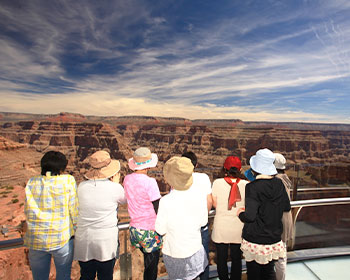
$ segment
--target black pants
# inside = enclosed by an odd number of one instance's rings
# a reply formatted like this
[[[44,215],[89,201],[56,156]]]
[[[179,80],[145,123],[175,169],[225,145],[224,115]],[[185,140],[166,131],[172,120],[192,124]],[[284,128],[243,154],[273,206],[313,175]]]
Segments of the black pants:
[[[116,259],[110,259],[112,260],[101,262],[96,260],[92,260],[85,262],[79,261],[80,269],[80,273],[81,275],[80,280],[94,280],[97,272],[97,276],[98,280],[113,280],[113,272]]]
[[[146,280],[156,280],[157,278],[158,266],[160,251],[161,250],[157,250],[151,253],[146,253],[141,250],[144,256],[144,275],[143,279]]]
[[[227,279],[236,280],[241,280],[242,272],[242,253],[240,249],[241,244],[237,244],[215,243],[216,247],[217,268],[218,274],[220,280],[229,280]],[[227,264],[228,258],[228,250],[230,250],[231,262],[231,274],[229,279],[228,272],[228,268]]]
[[[276,278],[274,268],[274,261],[269,262],[268,264],[262,265],[254,261],[250,261],[252,262],[246,262],[248,280],[275,280]]]

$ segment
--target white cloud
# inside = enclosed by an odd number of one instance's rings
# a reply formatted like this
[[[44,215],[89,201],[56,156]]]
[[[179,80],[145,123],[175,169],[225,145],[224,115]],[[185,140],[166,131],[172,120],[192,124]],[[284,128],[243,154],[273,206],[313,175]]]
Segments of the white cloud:
[[[177,104],[166,102],[162,102],[148,101],[141,98],[116,98],[113,94],[100,92],[96,94],[85,93],[56,95],[52,94],[39,96],[31,94],[15,94],[11,93],[1,96],[2,103],[0,106],[0,111],[52,114],[62,112],[80,113],[86,115],[111,116],[143,115],[148,116],[173,117],[184,117],[190,119],[240,119],[244,121],[293,121],[316,122],[326,122],[330,123],[335,122],[350,123],[350,119],[345,119],[341,116],[322,114],[314,114],[301,111],[285,111],[282,115],[279,109],[275,111],[270,109],[255,110],[241,106],[235,106],[223,107],[208,103],[203,106],[194,105],[190,105],[178,102]]]
[[[316,114],[307,114],[302,98],[314,96],[308,89],[312,86],[348,81],[350,73],[350,20],[345,17],[334,17],[350,7],[346,1],[320,1],[322,7],[315,7],[318,12],[308,13],[314,4],[306,0],[301,8],[294,11],[287,10],[277,13],[274,9],[284,3],[280,2],[263,11],[250,11],[246,14],[220,20],[220,14],[213,25],[202,26],[185,20],[184,33],[170,33],[172,26],[165,13],[152,16],[152,7],[147,7],[144,1],[131,0],[127,1],[111,1],[104,15],[98,13],[101,3],[86,4],[82,6],[80,1],[60,1],[59,8],[40,1],[29,2],[16,15],[9,9],[0,9],[1,23],[14,32],[23,32],[30,46],[26,46],[15,40],[5,40],[6,36],[0,37],[0,51],[1,67],[0,94],[2,98],[2,110],[34,112],[43,108],[42,104],[54,104],[58,111],[69,111],[90,114],[130,115],[134,112],[149,115],[173,114],[193,118],[196,114],[205,117],[241,118],[246,120],[274,118],[281,113],[274,111],[270,101],[262,98],[266,93],[282,92],[285,103],[294,105],[285,109],[282,117],[291,120],[326,120],[332,117]],[[112,61],[118,69],[117,74],[96,72],[79,78],[70,75],[62,57],[68,54],[82,58],[85,62],[77,65],[86,72],[102,61]],[[49,94],[55,91],[54,84],[47,90],[41,80],[52,79],[59,83],[67,82],[70,92],[58,95]],[[323,96],[314,102],[321,105],[338,102],[347,105],[350,99],[339,92],[330,99]],[[241,117],[234,115],[237,108],[232,106],[237,100],[244,101],[250,98],[259,98],[261,104],[240,107],[238,111]],[[32,94],[22,95],[17,91],[38,89],[48,94],[36,96]],[[141,42],[133,48],[129,47],[135,38]],[[290,94],[292,88],[305,93],[296,95]],[[333,117],[337,119],[337,111],[332,111]],[[266,38],[260,34],[261,30],[267,33]],[[257,37],[250,37],[258,29]],[[36,83],[32,88],[27,82]],[[91,52],[95,60],[89,60]],[[138,29],[134,28],[139,24],[144,24]],[[69,47],[75,44],[80,48]]]

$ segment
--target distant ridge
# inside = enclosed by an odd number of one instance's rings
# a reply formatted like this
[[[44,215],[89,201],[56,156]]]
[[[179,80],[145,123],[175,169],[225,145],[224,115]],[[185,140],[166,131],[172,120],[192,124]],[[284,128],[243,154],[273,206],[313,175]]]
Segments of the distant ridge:
[[[0,112],[0,123],[27,121],[41,121],[64,122],[70,122],[105,123],[118,125],[118,123],[141,124],[147,124],[170,125],[175,124],[180,126],[190,124],[194,125],[219,126],[240,126],[256,128],[262,128],[266,129],[271,128],[288,129],[332,131],[350,131],[350,124],[334,123],[319,123],[297,122],[279,122],[263,121],[259,122],[255,121],[243,121],[239,119],[196,119],[192,120],[184,118],[178,117],[139,116],[138,115],[126,116],[102,116],[84,115],[76,113],[64,112],[56,114],[38,114],[26,113],[4,112]]]

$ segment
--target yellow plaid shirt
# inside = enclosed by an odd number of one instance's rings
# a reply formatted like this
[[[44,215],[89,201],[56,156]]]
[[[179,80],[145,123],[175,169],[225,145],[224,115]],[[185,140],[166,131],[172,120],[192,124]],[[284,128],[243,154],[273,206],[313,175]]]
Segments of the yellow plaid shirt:
[[[78,214],[78,203],[76,182],[73,176],[67,175],[50,176],[49,172],[44,176],[36,176],[29,179],[25,189],[25,206],[24,210],[28,227],[24,239],[24,244],[31,249],[37,250],[48,251],[55,250],[63,247],[74,234],[74,230],[73,226],[76,222]]]

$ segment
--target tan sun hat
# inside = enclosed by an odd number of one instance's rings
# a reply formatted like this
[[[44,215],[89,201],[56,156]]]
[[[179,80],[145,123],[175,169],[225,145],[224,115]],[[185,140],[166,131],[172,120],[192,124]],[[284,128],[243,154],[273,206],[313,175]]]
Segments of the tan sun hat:
[[[112,160],[109,153],[106,151],[98,151],[96,152],[90,156],[88,160],[91,167],[85,174],[85,177],[90,180],[93,179],[106,179],[111,177],[118,173],[120,170],[120,162],[117,160]]]
[[[172,187],[176,190],[183,191],[189,189],[193,182],[192,174],[194,169],[194,167],[190,159],[185,157],[178,157],[176,156],[169,159],[165,164],[163,170],[164,177],[166,182]]]
[[[274,166],[275,164],[276,169],[278,169],[282,170],[286,169],[286,160],[284,156],[282,154],[278,153],[274,153],[275,157]]]

